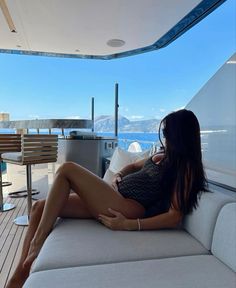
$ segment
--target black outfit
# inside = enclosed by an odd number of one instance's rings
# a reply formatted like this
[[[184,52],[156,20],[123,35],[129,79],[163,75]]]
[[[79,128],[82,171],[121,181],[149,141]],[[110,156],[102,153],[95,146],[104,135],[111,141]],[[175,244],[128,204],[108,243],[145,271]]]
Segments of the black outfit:
[[[118,187],[119,192],[121,193],[123,197],[135,200],[141,204],[145,208],[146,212],[146,216],[150,217],[156,215],[167,212],[170,206],[170,199],[169,195],[165,194],[162,188],[161,181],[163,169],[164,162],[162,161],[157,164],[153,162],[151,156],[145,163],[141,170],[127,175],[123,177],[121,182],[119,182]]]

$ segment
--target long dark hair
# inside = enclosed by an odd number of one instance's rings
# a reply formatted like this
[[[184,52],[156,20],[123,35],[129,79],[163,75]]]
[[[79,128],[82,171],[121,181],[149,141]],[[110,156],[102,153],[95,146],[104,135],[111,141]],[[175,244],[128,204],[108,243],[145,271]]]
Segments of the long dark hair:
[[[178,208],[183,214],[187,214],[197,207],[199,197],[202,191],[208,191],[207,184],[202,162],[201,144],[200,135],[200,127],[197,118],[192,111],[184,109],[168,114],[161,122],[159,128],[159,137],[160,141],[164,147],[164,151],[165,155],[163,160],[163,178],[162,180],[164,193],[169,193],[170,198],[173,197],[173,192],[176,192],[175,198],[177,202]],[[165,140],[165,144],[164,146],[161,140],[161,129]]]

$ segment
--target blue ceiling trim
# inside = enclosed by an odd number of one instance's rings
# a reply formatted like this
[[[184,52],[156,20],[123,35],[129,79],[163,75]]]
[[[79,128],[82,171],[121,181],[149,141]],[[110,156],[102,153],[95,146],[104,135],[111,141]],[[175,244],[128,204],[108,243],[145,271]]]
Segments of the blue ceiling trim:
[[[108,60],[126,57],[143,53],[148,52],[162,48],[168,45],[175,40],[192,27],[212,12],[219,6],[227,0],[203,0],[190,12],[182,19],[170,30],[168,32],[152,45],[149,46],[120,53],[103,56],[87,55],[82,55],[57,53],[53,53],[33,51],[18,50],[4,49],[0,49],[0,53],[4,53],[26,55],[42,56],[53,57],[72,58],[87,59],[93,59]]]

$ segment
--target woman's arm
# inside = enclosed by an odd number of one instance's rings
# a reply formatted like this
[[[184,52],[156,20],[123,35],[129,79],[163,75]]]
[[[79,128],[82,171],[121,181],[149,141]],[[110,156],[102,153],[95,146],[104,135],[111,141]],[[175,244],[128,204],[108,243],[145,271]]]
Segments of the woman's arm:
[[[127,219],[124,223],[126,230],[139,230],[139,227],[141,231],[142,230],[155,230],[165,228],[176,228],[180,223],[182,219],[182,214],[178,211],[172,208],[168,210],[168,212],[151,217],[147,218],[140,219],[138,224],[138,220],[134,219]],[[139,226],[139,222],[140,224],[140,228]]]
[[[141,160],[140,160],[128,165],[123,168],[118,172],[115,174],[119,174],[122,178],[123,177],[131,173],[138,171],[142,168],[144,164],[147,160],[149,158],[145,158]],[[161,161],[163,159],[164,155],[163,153],[158,153],[152,156],[154,162],[157,163]]]
[[[151,217],[137,220],[138,230],[152,230],[166,228],[176,228],[180,223],[182,221],[183,215],[179,208],[177,200],[177,196],[176,191],[174,191],[172,197],[171,201],[171,205],[168,211],[168,212],[160,214],[156,216]],[[133,228],[135,224],[130,221],[133,219],[126,219],[127,221],[126,226],[127,224],[127,228]]]
[[[144,158],[144,159],[137,161],[126,166],[116,173],[115,174],[114,176],[111,184],[114,189],[117,190],[118,190],[118,184],[122,179],[123,177],[127,175],[138,171],[142,168],[144,164],[147,160],[149,158]],[[163,159],[164,155],[163,153],[158,153],[154,155],[153,154],[152,158],[155,163],[157,163],[161,161]]]
[[[131,173],[133,173],[140,170],[143,166],[145,162],[148,159],[143,159],[141,160],[136,162],[128,165],[123,168],[114,175],[113,179],[111,184],[114,189],[117,190],[118,190],[118,186],[117,186],[120,181],[121,181],[123,177]]]
[[[126,230],[130,231],[135,230],[155,230],[165,228],[176,228],[180,223],[182,219],[182,213],[172,207],[171,207],[168,212],[155,216],[147,218],[139,219],[128,219],[124,217],[121,213],[112,209],[108,209],[110,210],[108,211],[114,215],[114,217],[108,217],[104,215],[99,215],[99,219],[104,225],[113,230]]]
[[[117,174],[119,174],[123,177],[131,173],[133,173],[140,170],[140,168],[141,170],[144,164],[147,160],[147,158],[144,158],[144,159],[137,161],[133,163],[129,164],[120,170]]]

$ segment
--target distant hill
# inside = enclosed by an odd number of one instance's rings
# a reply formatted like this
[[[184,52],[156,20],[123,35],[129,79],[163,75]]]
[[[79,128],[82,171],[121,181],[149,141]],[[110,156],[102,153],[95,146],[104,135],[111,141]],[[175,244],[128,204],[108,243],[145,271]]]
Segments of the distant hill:
[[[159,126],[160,120],[156,119],[144,120],[135,121],[131,121],[125,117],[123,116],[119,116],[118,121],[118,128],[119,132],[150,132],[157,132]],[[115,123],[114,118],[114,116],[103,115],[98,117],[95,120],[95,131],[98,132],[114,132]]]

